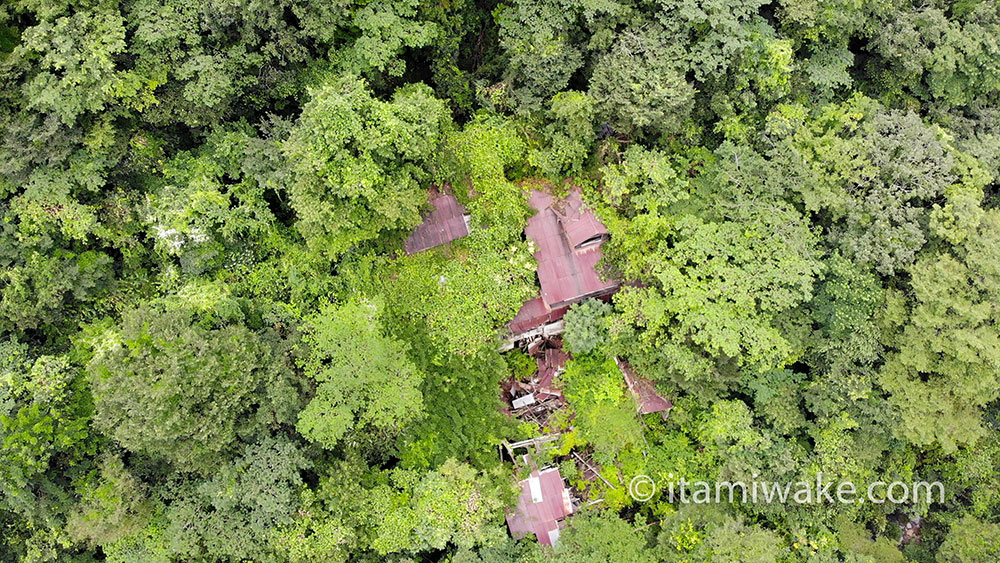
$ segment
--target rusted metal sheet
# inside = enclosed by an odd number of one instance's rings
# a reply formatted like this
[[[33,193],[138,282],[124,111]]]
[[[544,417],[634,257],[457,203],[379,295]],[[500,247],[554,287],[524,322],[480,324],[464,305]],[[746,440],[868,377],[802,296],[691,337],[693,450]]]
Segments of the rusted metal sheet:
[[[602,280],[595,269],[601,258],[601,243],[606,235],[606,230],[593,213],[583,205],[579,190],[575,188],[566,199],[556,200],[547,192],[536,190],[532,192],[529,203],[538,212],[528,220],[525,232],[535,243],[537,250],[534,255],[538,263],[538,274],[542,301],[550,310],[560,308],[593,296],[605,295],[616,290],[619,284],[613,280]]]
[[[536,387],[540,391],[538,395],[539,400],[543,400],[549,396],[556,396],[553,394],[547,393],[541,390],[547,390],[553,388],[554,379],[562,370],[565,364],[568,359],[568,355],[560,349],[556,348],[550,348],[545,350],[544,355],[536,359],[538,369],[538,373]]]
[[[654,382],[637,374],[626,361],[614,358],[623,374],[627,386],[636,399],[638,409],[641,414],[645,414],[669,411],[672,407],[672,403],[660,395],[657,390]]]
[[[405,242],[404,247],[407,254],[411,255],[452,241],[467,236],[469,232],[466,210],[453,195],[435,190],[430,191],[429,203],[433,207],[430,211],[424,214],[423,221],[413,232]]]
[[[540,296],[524,303],[513,319],[508,325],[511,333],[516,334],[522,333],[542,325],[548,322],[549,312]]]
[[[521,481],[521,491],[516,509],[507,515],[507,521],[512,537],[519,539],[529,534],[535,534],[541,544],[552,545],[558,539],[559,521],[573,512],[572,502],[557,468],[549,468],[541,471],[533,471],[529,478]]]

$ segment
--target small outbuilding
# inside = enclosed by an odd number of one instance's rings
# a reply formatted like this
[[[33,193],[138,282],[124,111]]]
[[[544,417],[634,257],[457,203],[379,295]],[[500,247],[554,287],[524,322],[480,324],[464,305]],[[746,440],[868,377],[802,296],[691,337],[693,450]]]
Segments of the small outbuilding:
[[[406,241],[404,247],[407,255],[412,255],[444,244],[468,235],[470,231],[469,218],[466,208],[459,203],[454,195],[433,188],[430,192],[429,198],[430,210],[424,214],[422,223],[417,227]]]
[[[521,491],[515,510],[507,514],[507,521],[511,536],[518,540],[529,534],[534,534],[540,543],[551,546],[557,543],[560,531],[560,521],[573,512],[572,500],[557,467],[533,471],[528,478],[520,481]]]

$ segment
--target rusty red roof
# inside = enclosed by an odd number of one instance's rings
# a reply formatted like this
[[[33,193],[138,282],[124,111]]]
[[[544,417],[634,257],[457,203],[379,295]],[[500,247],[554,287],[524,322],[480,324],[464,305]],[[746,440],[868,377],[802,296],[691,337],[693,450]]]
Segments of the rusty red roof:
[[[406,241],[404,247],[407,254],[411,255],[469,235],[469,228],[466,219],[466,210],[453,195],[432,189],[430,193],[429,202],[432,207],[430,211],[424,214],[422,223],[417,227]]]
[[[510,331],[514,334],[520,334],[548,323],[551,323],[562,319],[569,307],[562,307],[554,310],[550,310],[539,296],[524,303],[515,316],[508,324]]]
[[[560,308],[593,296],[605,295],[617,289],[618,283],[613,280],[602,280],[595,269],[601,257],[601,245],[607,233],[604,226],[583,203],[579,189],[575,188],[565,199],[557,200],[547,191],[533,190],[528,203],[538,211],[528,221],[525,232],[535,243],[537,250],[534,255],[538,263],[538,273],[542,301],[550,310]]]
[[[607,234],[606,228],[591,211],[585,208],[580,191],[576,188],[564,199],[556,202],[550,206],[556,213],[571,245],[575,248],[579,248],[591,243],[602,242]]]
[[[657,390],[654,382],[637,374],[626,361],[620,360],[616,358],[616,362],[619,366],[623,374],[627,386],[636,399],[638,409],[641,414],[645,414],[668,411],[672,408],[672,403],[660,395]]]
[[[508,514],[506,518],[512,537],[519,540],[529,534],[534,534],[540,543],[552,546],[557,540],[559,532],[559,521],[573,512],[572,502],[557,468],[549,468],[541,471],[536,470],[532,472],[529,478],[521,481],[521,491],[516,509]]]

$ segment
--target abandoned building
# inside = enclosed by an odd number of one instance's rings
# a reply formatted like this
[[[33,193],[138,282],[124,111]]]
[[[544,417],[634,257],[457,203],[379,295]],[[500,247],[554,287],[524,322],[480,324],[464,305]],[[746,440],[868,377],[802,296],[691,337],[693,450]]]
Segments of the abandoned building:
[[[519,346],[536,362],[537,369],[530,378],[512,379],[500,386],[512,409],[504,411],[522,421],[536,424],[542,435],[512,444],[505,443],[507,458],[518,464],[514,450],[524,447],[534,448],[536,455],[554,447],[561,435],[557,414],[567,405],[557,381],[569,357],[562,347],[563,316],[571,305],[589,298],[607,298],[618,290],[620,285],[616,280],[601,279],[597,266],[602,256],[601,246],[609,238],[606,228],[584,204],[579,189],[574,187],[565,198],[556,198],[548,191],[531,191],[529,203],[537,212],[529,220],[524,233],[536,246],[537,276],[540,289],[538,296],[524,303],[508,327],[510,337],[501,347],[501,352]],[[533,533],[543,545],[554,545],[558,540],[561,522],[574,511],[574,498],[579,506],[582,502],[565,485],[557,468],[537,469],[530,455],[524,457],[524,464],[533,469],[528,479],[520,481],[521,492],[515,509],[508,512],[507,521],[512,537],[517,539]],[[654,382],[640,376],[623,360],[615,358],[641,415],[656,413],[665,418],[673,404],[657,392]],[[588,454],[575,452],[570,454],[580,469],[585,481],[600,479],[611,489],[616,489],[588,459]]]
[[[507,514],[507,523],[512,537],[519,540],[529,534],[534,534],[540,543],[551,546],[557,543],[560,531],[560,522],[573,512],[573,503],[557,467],[552,467],[539,470],[534,470],[527,479],[520,481],[521,491],[516,508]]]
[[[547,336],[545,326],[559,321],[571,305],[592,297],[598,298],[610,296],[619,288],[619,283],[613,280],[603,280],[595,268],[602,257],[601,246],[608,237],[607,229],[584,204],[579,188],[573,188],[565,198],[557,199],[549,191],[532,190],[528,204],[537,211],[528,221],[524,234],[534,242],[537,250],[534,255],[538,263],[537,275],[540,288],[539,296],[525,303],[507,327],[516,340],[521,335],[534,332]]]
[[[468,235],[470,231],[469,221],[470,217],[463,206],[458,202],[454,195],[432,187],[429,196],[429,203],[432,208],[423,215],[423,221],[413,232],[405,242],[404,247],[407,255],[412,255],[444,244]]]

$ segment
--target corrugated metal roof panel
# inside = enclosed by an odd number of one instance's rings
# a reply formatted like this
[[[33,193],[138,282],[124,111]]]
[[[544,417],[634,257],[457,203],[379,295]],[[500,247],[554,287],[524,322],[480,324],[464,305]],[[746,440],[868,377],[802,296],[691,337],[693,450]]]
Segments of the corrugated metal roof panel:
[[[626,361],[616,359],[624,377],[627,386],[636,399],[639,412],[643,414],[647,414],[666,411],[672,408],[672,404],[669,400],[662,397],[658,392],[654,382],[637,374]]]
[[[517,409],[536,403],[536,400],[534,394],[529,394],[524,396],[517,398],[512,401],[512,408]]]
[[[567,197],[552,206],[560,220],[562,226],[570,243],[574,248],[578,248],[593,239],[605,236],[607,232],[606,228],[591,211],[585,208],[580,191],[574,188]]]
[[[466,210],[453,195],[432,190],[429,199],[432,209],[424,215],[423,222],[419,225],[405,242],[404,247],[407,254],[411,255],[469,235],[469,227],[465,216]]]
[[[524,303],[512,321],[508,324],[510,331],[514,334],[519,334],[540,326],[548,321],[549,312],[541,298],[537,297]]]

